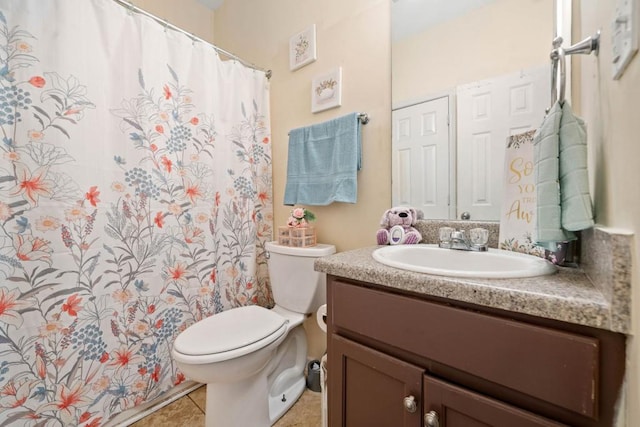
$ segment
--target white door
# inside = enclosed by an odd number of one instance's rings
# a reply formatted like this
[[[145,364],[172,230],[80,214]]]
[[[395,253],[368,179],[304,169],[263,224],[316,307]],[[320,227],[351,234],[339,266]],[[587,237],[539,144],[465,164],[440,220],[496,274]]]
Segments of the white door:
[[[548,65],[496,78],[459,86],[457,90],[457,160],[457,215],[459,219],[463,213],[469,213],[472,220],[496,220],[500,217],[504,172],[504,159],[507,137],[539,127],[550,102],[550,73]]]
[[[422,210],[426,219],[448,219],[450,214],[450,172],[449,97],[446,96],[392,111],[392,198],[393,206],[406,205]]]

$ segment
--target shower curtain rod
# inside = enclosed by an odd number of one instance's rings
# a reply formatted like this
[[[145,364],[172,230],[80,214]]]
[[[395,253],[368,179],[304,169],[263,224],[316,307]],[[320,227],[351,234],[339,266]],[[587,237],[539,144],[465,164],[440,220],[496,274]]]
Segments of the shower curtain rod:
[[[185,34],[195,42],[196,41],[203,43],[212,47],[218,52],[235,60],[250,68],[265,72],[265,76],[270,79],[272,75],[272,70],[268,70],[260,67],[239,57],[238,56],[223,49],[181,28],[174,25],[169,22],[154,15],[140,8],[129,1],[125,0],[112,0],[115,2],[133,12],[141,14],[154,20],[166,28]]]

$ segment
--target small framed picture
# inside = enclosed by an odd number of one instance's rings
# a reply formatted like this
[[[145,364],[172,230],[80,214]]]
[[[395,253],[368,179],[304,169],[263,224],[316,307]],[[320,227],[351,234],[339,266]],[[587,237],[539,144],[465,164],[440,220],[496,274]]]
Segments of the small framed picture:
[[[316,48],[316,27],[314,23],[313,25],[301,32],[291,37],[289,43],[290,69],[291,71],[296,70],[316,60],[317,59]]]
[[[317,76],[312,80],[311,109],[312,113],[318,112],[332,108],[339,107],[341,104],[342,80],[342,67],[338,67],[324,74]]]

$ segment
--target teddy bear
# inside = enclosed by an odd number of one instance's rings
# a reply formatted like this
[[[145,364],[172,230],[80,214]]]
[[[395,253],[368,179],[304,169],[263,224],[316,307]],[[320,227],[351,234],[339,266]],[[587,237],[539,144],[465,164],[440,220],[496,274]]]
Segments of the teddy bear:
[[[422,210],[421,212],[412,207],[395,207],[386,210],[381,219],[380,224],[382,228],[377,231],[377,244],[382,245],[391,244],[391,237],[389,232],[393,226],[402,226],[404,233],[404,237],[397,243],[410,244],[417,244],[422,240],[422,236],[417,229],[413,227],[418,219],[421,219]]]

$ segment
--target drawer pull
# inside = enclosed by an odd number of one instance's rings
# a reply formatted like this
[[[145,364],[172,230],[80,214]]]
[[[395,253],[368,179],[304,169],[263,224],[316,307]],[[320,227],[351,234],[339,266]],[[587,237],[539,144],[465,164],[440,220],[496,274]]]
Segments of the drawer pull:
[[[439,418],[437,412],[433,410],[425,414],[424,419],[425,425],[428,427],[439,427]]]
[[[412,395],[409,396],[404,398],[403,402],[405,408],[407,412],[412,413],[416,412],[417,408],[416,402],[415,401],[415,397]]]

